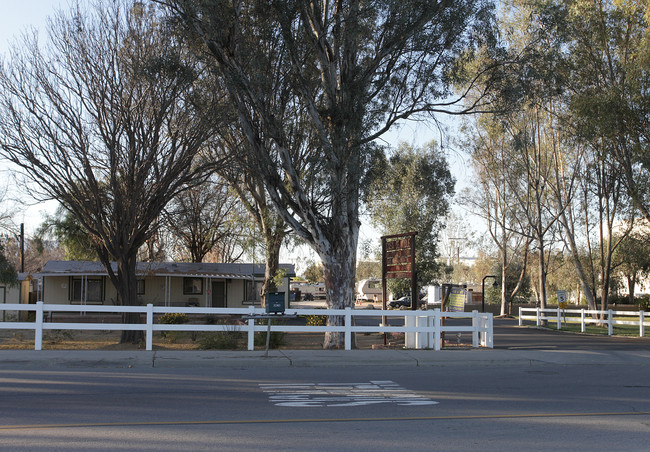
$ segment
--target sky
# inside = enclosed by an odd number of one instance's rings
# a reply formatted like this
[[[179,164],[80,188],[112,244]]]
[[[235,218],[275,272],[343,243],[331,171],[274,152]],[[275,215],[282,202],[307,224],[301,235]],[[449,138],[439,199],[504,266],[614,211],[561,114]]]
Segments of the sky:
[[[0,46],[2,53],[6,53],[7,46],[14,36],[18,35],[26,28],[32,26],[38,29],[44,28],[47,22],[47,17],[52,14],[59,5],[67,5],[67,2],[58,0],[24,0],[20,1],[8,0],[2,0],[2,13],[0,16]]]
[[[46,29],[48,16],[52,15],[58,7],[66,7],[71,3],[67,0],[0,0],[2,4],[2,14],[0,14],[0,53],[6,58],[11,42],[28,28],[33,27],[42,32]],[[432,140],[441,143],[441,135],[435,126],[426,122],[415,122],[411,121],[387,133],[384,138],[385,144],[395,147],[398,143],[403,141],[416,146],[425,144]],[[45,214],[52,214],[57,207],[57,202],[36,203],[23,194],[17,194],[21,201],[19,218],[15,219],[16,223],[24,222],[26,231],[28,235],[37,229]],[[456,192],[469,185],[470,175],[467,163],[459,153],[451,145],[448,156],[452,172],[457,181]],[[306,250],[295,250],[284,253],[284,257],[296,262],[300,270],[310,263],[317,261],[316,255]],[[360,232],[360,242],[368,239],[378,243],[379,235],[368,223],[367,218],[362,218],[363,225]],[[7,173],[1,169],[6,169],[6,165],[0,164],[0,178],[4,179],[8,177]]]
[[[8,0],[0,0],[2,7],[2,14],[0,14],[0,53],[3,59],[6,58],[11,44],[24,31],[32,27],[43,31],[46,27],[48,16],[52,15],[59,5],[68,5],[67,1],[53,0],[24,0],[20,1]],[[37,229],[45,213],[52,213],[56,208],[57,202],[36,203],[23,193],[8,193],[8,197],[21,199],[18,216],[14,219],[16,223],[25,223],[26,234],[29,235]],[[6,182],[12,183],[10,177],[6,171],[6,164],[0,163],[0,182],[3,187]]]

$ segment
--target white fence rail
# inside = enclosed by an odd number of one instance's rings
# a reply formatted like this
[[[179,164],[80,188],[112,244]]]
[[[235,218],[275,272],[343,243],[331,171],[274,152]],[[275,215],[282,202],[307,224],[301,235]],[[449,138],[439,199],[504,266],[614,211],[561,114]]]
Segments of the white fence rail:
[[[545,309],[535,308],[519,308],[519,326],[523,326],[523,322],[527,320],[535,321],[537,326],[540,326],[543,321],[555,322],[559,331],[562,327],[562,323],[579,323],[581,326],[581,332],[585,333],[586,324],[607,324],[608,328],[608,335],[613,335],[613,329],[614,325],[625,325],[638,326],[640,338],[645,335],[645,327],[650,326],[650,322],[646,320],[646,316],[644,311],[625,311],[603,310],[569,309],[563,309],[558,307]],[[603,319],[592,317],[605,315]],[[630,320],[622,320],[620,317],[630,318]],[[534,313],[534,315],[527,315],[524,313]]]
[[[254,332],[266,332],[269,326],[257,324],[257,318],[250,318],[245,325],[221,324],[162,324],[154,323],[154,314],[176,313],[218,315],[264,316],[265,312],[260,308],[208,308],[186,307],[160,307],[149,304],[145,306],[105,306],[44,304],[38,301],[36,304],[0,304],[0,310],[11,311],[35,311],[35,322],[0,322],[0,329],[34,330],[35,340],[35,350],[42,350],[43,330],[139,330],[145,332],[146,350],[152,350],[153,342],[153,332],[158,331],[239,331],[247,333],[248,350],[254,350]],[[285,315],[298,315],[341,316],[343,323],[338,326],[320,326],[270,325],[270,332],[344,332],[345,349],[350,351],[352,343],[352,333],[378,332],[383,333],[406,333],[407,347],[410,339],[411,347],[441,349],[441,337],[443,333],[471,332],[473,347],[493,347],[493,318],[491,313],[466,312],[442,312],[438,309],[422,311],[358,310],[348,308],[341,310],[303,309],[286,309]],[[44,322],[44,314],[53,312],[100,313],[138,313],[147,315],[145,323],[135,324],[109,323],[80,323]],[[382,318],[404,317],[404,326],[375,325],[357,326],[352,320],[361,317],[369,317]],[[443,325],[444,318],[462,318],[471,319],[471,326]],[[277,319],[281,320],[282,316],[278,314]]]

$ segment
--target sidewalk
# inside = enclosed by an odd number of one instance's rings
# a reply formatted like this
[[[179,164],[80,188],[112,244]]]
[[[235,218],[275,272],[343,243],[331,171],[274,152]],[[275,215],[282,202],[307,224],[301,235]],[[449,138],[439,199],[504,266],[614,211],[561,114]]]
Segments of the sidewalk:
[[[266,357],[264,351],[71,351],[49,350],[42,351],[22,350],[0,350],[0,370],[59,368],[89,369],[96,368],[166,368],[225,367],[229,368],[266,367],[343,367],[366,366],[403,366],[407,367],[424,366],[440,367],[449,366],[520,366],[569,365],[633,365],[650,366],[650,350],[612,351],[468,349],[464,350],[350,350],[271,350]]]

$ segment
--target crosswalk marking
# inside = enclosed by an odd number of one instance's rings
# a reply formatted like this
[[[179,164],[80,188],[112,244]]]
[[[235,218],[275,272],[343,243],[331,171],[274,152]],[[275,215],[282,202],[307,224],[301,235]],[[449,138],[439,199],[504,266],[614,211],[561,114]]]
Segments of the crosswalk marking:
[[[269,401],[277,406],[292,407],[349,407],[379,404],[394,404],[402,406],[415,406],[434,405],[439,403],[426,397],[406,389],[394,382],[381,380],[376,381],[353,383],[305,383],[283,384],[260,384],[261,390],[269,395]]]

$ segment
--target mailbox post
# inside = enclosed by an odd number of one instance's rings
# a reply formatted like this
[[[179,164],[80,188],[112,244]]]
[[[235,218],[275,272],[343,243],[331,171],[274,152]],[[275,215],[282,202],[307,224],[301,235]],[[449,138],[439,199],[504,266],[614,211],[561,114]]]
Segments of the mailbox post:
[[[298,317],[295,315],[285,315],[285,292],[270,292],[265,295],[265,315],[260,315],[244,316],[243,319],[267,319],[267,332],[266,339],[265,356],[268,356],[268,354],[270,343],[271,323],[274,318],[292,319]]]

